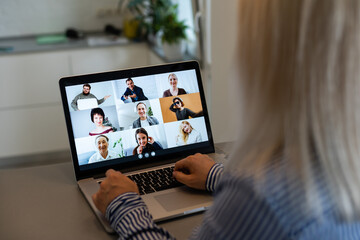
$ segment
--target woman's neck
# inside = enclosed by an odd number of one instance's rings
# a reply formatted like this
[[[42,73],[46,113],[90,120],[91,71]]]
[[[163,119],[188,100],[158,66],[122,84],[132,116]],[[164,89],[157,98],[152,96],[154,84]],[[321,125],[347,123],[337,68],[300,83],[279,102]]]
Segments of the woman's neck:
[[[101,153],[100,153],[103,158],[106,159],[107,155],[108,155],[108,151],[105,152]]]
[[[96,130],[101,130],[105,128],[105,126],[103,125],[99,125],[101,126],[96,126]]]
[[[170,89],[170,91],[172,94],[173,95],[177,95],[178,89],[177,87],[172,87],[174,88]]]

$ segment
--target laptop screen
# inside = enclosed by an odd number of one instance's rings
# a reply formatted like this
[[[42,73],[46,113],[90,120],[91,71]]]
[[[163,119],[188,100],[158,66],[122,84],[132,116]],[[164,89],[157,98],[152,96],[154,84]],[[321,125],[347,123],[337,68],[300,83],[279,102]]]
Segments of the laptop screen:
[[[83,178],[111,168],[120,169],[146,163],[155,163],[165,159],[188,155],[197,152],[207,153],[215,151],[213,142],[198,63],[194,61],[148,67],[62,78],[60,82],[60,86],[69,138],[72,155],[77,178]]]

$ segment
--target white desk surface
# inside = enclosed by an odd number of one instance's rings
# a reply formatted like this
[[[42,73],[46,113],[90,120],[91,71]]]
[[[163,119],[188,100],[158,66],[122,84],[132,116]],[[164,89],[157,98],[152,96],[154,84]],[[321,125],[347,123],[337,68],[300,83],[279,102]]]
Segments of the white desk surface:
[[[25,239],[30,240],[34,239],[38,240],[45,239],[88,239],[117,239],[117,235],[110,235],[105,232],[82,195],[77,186],[73,169],[72,162],[67,161],[63,163],[50,164],[23,168],[0,169],[0,239]],[[191,233],[193,228],[201,223],[203,214],[197,214],[164,222],[159,225],[165,228],[174,236],[178,239],[186,239]],[[226,144],[217,144],[217,149],[229,149]]]

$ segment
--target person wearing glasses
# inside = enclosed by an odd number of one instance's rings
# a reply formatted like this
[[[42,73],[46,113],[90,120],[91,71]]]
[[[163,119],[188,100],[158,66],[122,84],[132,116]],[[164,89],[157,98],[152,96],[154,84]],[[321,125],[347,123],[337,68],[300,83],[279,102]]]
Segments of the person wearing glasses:
[[[106,98],[107,99],[112,96],[111,95],[107,95],[105,96],[101,99],[99,99],[94,95],[90,93],[91,88],[90,84],[84,84],[82,93],[78,94],[72,101],[71,106],[74,110],[74,111],[78,111],[79,110],[78,105],[78,100],[87,99],[95,99],[97,100],[97,104],[99,105],[105,102]]]
[[[173,99],[173,103],[170,107],[170,110],[176,114],[176,117],[178,121],[181,120],[189,119],[189,117],[195,118],[196,117],[202,116],[202,111],[198,113],[196,113],[187,108],[184,107],[184,104],[185,105],[183,101],[180,97],[176,97]]]

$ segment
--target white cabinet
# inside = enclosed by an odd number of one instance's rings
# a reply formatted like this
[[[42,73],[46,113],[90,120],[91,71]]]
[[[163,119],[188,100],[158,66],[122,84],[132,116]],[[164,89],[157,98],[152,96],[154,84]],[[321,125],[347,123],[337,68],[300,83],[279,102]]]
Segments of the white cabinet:
[[[67,134],[61,101],[58,80],[64,76],[121,69],[125,68],[149,65],[149,56],[150,50],[145,42],[127,45],[97,48],[91,48],[61,51],[29,53],[0,56],[0,117],[1,121],[0,128],[1,135],[0,154],[1,162],[6,157],[63,150],[69,149]]]
[[[112,47],[104,49],[105,48],[99,48],[73,51],[71,54],[71,62],[72,70],[73,74],[84,74],[104,71],[108,71],[134,67],[144,66],[148,64],[149,54],[150,51],[146,43],[136,43],[134,44],[130,44],[123,47]]]
[[[0,57],[0,110],[6,108],[32,106],[40,104],[60,102],[60,96],[59,92],[58,81],[61,76],[69,75],[68,57],[66,53],[57,52],[55,53],[29,54],[15,55],[4,57]]]

